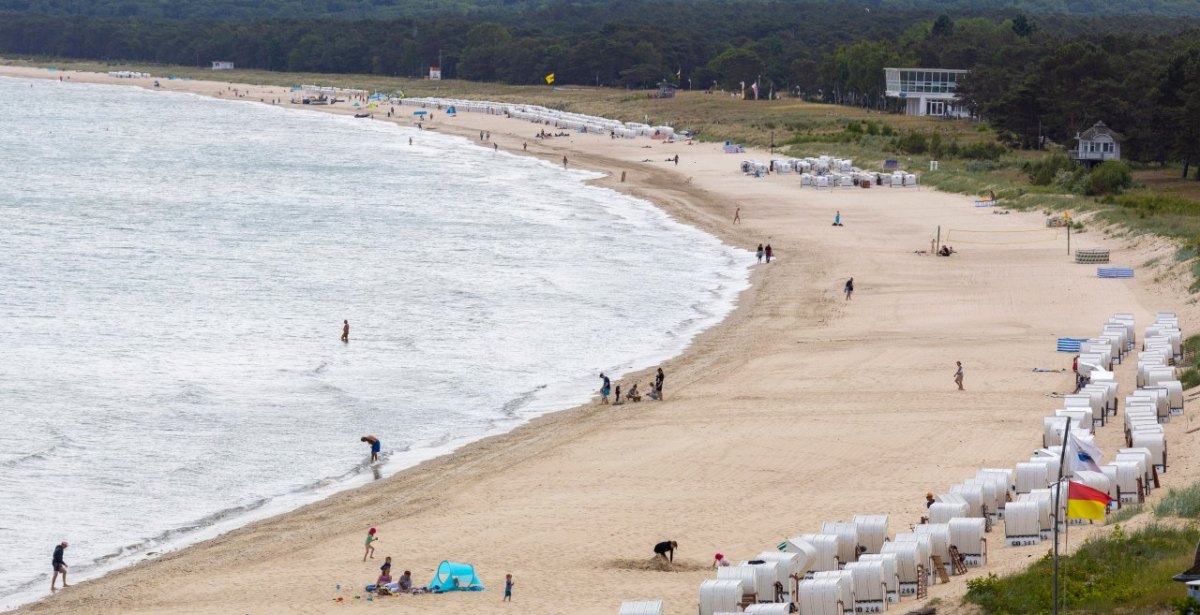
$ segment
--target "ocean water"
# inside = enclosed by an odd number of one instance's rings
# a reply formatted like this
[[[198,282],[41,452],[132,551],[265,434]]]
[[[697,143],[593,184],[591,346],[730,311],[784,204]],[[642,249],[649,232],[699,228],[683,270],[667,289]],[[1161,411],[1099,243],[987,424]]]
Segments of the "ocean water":
[[[675,221],[649,203],[580,183],[592,174],[472,145],[464,139],[347,117],[133,88],[0,78],[0,554],[0,609],[47,594],[52,546],[66,538],[73,582],[372,480],[554,410],[585,402],[600,384],[596,374],[647,366],[679,352],[695,334],[727,315],[747,281],[752,255]],[[372,467],[360,435],[380,437],[385,460]],[[350,343],[339,342],[343,318],[351,322]]]

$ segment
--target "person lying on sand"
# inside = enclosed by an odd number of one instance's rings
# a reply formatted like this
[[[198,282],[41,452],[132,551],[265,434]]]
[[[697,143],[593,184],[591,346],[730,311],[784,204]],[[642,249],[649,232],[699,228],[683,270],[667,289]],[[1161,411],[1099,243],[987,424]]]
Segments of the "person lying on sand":
[[[399,577],[398,583],[399,589],[404,592],[408,592],[412,590],[412,583],[411,572],[406,569],[400,578]]]

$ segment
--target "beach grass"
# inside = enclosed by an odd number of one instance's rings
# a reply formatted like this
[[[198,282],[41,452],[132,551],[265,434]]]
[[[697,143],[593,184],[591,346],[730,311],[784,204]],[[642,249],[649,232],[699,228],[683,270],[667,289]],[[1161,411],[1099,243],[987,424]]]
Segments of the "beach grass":
[[[1183,595],[1183,587],[1170,578],[1191,566],[1200,531],[1192,524],[1152,524],[1128,534],[1118,524],[1107,537],[1088,541],[1075,552],[1060,560],[1060,598],[1065,600],[1067,613],[1134,613],[1163,612]],[[992,574],[969,581],[965,601],[976,605],[986,614],[1038,614],[1048,612],[1052,599],[1053,562],[1049,552],[1023,572],[1002,577]]]

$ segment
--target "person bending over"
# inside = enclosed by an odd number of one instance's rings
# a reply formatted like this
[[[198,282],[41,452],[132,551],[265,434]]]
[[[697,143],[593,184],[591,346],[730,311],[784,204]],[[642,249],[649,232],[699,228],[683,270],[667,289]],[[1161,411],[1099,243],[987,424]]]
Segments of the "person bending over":
[[[674,552],[677,548],[677,542],[672,540],[658,543],[654,546],[654,552],[656,556],[668,561],[673,562],[673,556]]]

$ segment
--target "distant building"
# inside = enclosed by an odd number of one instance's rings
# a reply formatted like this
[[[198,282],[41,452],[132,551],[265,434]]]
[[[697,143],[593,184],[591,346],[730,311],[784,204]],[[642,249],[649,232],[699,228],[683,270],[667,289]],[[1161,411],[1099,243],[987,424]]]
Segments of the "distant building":
[[[235,67],[233,62],[225,61],[212,61],[212,70],[234,70]]]
[[[969,70],[925,68],[885,68],[885,95],[890,98],[904,100],[904,114],[923,116],[935,116],[959,118],[969,117],[969,111],[958,102],[956,92],[958,82]]]
[[[677,87],[673,84],[665,80],[658,83],[658,98],[672,98],[675,96]]]
[[[1120,160],[1120,142],[1124,140],[1122,136],[1105,125],[1102,121],[1098,121],[1089,129],[1076,135],[1078,146],[1070,152],[1071,157],[1088,166],[1093,166],[1101,162],[1111,160]]]
[[[429,80],[441,80],[442,76],[441,70],[439,66],[431,66],[429,70]]]

